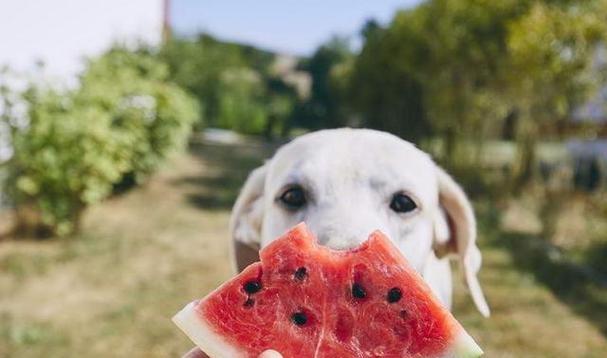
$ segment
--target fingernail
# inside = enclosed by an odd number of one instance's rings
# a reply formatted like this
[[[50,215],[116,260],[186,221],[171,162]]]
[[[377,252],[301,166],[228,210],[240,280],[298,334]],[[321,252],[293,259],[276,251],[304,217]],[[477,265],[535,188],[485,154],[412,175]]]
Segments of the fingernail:
[[[266,350],[260,354],[258,358],[282,358],[282,355],[276,351],[274,350]]]

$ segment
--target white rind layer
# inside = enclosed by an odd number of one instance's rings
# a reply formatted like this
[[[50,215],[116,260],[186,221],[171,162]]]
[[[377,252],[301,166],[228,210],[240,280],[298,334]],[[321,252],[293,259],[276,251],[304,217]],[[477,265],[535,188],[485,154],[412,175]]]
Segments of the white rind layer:
[[[476,358],[482,356],[484,352],[482,350],[468,333],[462,329],[461,329],[454,341],[450,351],[443,355],[441,358]]]
[[[198,315],[195,310],[196,302],[191,302],[175,315],[172,320],[197,346],[211,358],[237,358],[246,357],[245,353],[236,349],[235,347],[229,344],[219,335],[214,332]]]

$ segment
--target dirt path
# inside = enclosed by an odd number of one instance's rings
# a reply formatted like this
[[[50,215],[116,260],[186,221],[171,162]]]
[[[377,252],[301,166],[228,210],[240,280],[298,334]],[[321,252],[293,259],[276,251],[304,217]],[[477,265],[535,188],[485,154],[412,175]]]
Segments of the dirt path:
[[[8,241],[0,243],[0,357],[177,357],[191,344],[169,321],[170,316],[190,300],[203,295],[231,275],[228,251],[227,225],[230,207],[247,173],[269,153],[269,149],[255,146],[241,147],[196,146],[189,155],[179,157],[144,186],[93,208],[87,213],[83,235],[69,239],[39,242],[29,241]],[[599,329],[574,312],[531,275],[516,269],[510,251],[483,242],[486,263],[481,276],[495,316],[485,321],[474,310],[460,286],[456,298],[455,314],[479,341],[490,357],[598,357],[607,350],[607,344]]]

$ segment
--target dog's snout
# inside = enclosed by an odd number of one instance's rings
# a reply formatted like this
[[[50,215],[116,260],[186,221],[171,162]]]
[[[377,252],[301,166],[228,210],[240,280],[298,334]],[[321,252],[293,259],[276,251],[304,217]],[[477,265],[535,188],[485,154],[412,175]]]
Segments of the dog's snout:
[[[354,248],[358,246],[365,241],[368,235],[354,236],[356,235],[350,234],[339,233],[336,231],[329,232],[323,232],[317,235],[318,241],[321,245],[326,246],[332,249],[339,250],[345,250]]]
[[[316,236],[319,243],[332,249],[343,250],[355,248],[365,241],[373,231],[378,230],[385,231],[383,226],[378,223],[364,222],[353,220],[344,219],[332,221],[329,225],[327,222],[317,226],[315,221],[309,222],[308,226]]]
[[[341,250],[351,249],[357,247],[362,243],[366,241],[370,234],[376,230],[380,230],[389,235],[388,226],[384,219],[380,213],[369,210],[373,205],[371,200],[367,201],[358,201],[357,205],[348,205],[342,201],[340,205],[333,204],[319,207],[319,210],[305,219],[306,223],[310,229],[316,236],[319,243],[332,249]]]

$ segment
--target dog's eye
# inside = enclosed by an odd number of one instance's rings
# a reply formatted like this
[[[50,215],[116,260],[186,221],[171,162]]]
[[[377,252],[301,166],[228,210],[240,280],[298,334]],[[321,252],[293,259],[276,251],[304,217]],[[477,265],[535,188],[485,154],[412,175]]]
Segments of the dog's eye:
[[[289,209],[298,209],[304,206],[306,202],[306,198],[305,193],[302,187],[298,186],[293,186],[287,190],[280,196],[279,200]]]
[[[396,193],[392,198],[390,205],[390,208],[394,211],[398,213],[406,213],[414,211],[417,207],[415,201],[408,196],[402,193]]]

